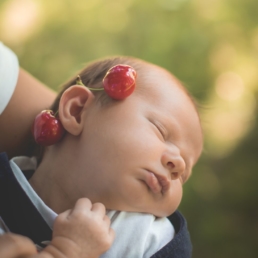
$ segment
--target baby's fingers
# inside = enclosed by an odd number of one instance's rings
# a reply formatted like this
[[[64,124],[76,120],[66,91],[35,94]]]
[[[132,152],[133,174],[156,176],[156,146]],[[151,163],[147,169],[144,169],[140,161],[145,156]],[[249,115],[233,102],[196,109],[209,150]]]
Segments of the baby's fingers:
[[[93,204],[91,209],[94,214],[95,212],[95,215],[102,217],[100,218],[104,218],[104,217],[106,214],[106,210],[105,206],[101,203],[95,203]]]
[[[71,215],[76,215],[78,213],[87,213],[91,210],[92,206],[92,205],[91,201],[87,198],[80,198],[80,200],[79,198],[75,204],[74,208],[72,210],[70,215],[73,216]]]
[[[109,233],[110,239],[111,243],[110,241],[110,246],[111,246],[115,238],[115,232],[110,226],[109,228]]]
[[[58,215],[58,218],[62,221],[66,220],[70,215],[72,211],[70,208],[69,210],[67,210],[63,212]]]

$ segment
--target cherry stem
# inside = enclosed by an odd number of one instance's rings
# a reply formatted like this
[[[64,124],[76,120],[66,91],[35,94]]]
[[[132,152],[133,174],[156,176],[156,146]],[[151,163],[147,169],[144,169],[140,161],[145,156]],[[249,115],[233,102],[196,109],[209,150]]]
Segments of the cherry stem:
[[[96,91],[100,91],[105,89],[103,88],[91,88],[85,85],[84,84],[81,79],[80,75],[77,75],[77,77],[76,84],[79,85],[87,87],[89,90]]]
[[[59,110],[57,110],[54,115],[54,117],[58,117],[57,116],[59,112]]]

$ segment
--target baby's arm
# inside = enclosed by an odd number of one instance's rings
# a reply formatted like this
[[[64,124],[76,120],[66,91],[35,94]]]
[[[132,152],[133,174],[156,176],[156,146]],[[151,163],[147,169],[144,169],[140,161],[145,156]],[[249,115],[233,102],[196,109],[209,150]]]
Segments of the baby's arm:
[[[36,248],[32,241],[25,237],[10,233],[0,236],[0,257],[7,258],[85,258],[96,258],[98,257],[109,249],[114,239],[114,232],[110,227],[110,220],[106,215],[105,206],[99,203],[92,204],[89,199],[83,198],[77,201],[74,208],[71,210],[66,211],[60,214],[54,222],[53,237],[49,245],[39,253],[37,253]]]

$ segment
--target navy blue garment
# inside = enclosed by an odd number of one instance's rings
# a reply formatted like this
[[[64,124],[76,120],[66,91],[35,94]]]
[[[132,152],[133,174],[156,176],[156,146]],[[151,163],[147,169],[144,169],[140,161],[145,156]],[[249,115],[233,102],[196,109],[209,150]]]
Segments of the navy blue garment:
[[[52,236],[52,231],[21,187],[17,181],[9,164],[8,156],[4,153],[0,153],[0,216],[10,230],[11,232],[23,235],[29,237],[36,244],[42,246],[41,241],[51,240]],[[174,226],[176,234],[172,240],[154,255],[150,258],[191,258],[192,247],[186,221],[182,215],[177,211],[168,218]]]
[[[174,238],[166,245],[160,250],[158,252],[151,256],[151,258],[191,258],[192,256],[192,246],[189,233],[187,227],[187,223],[185,219],[179,211],[177,211],[170,216],[168,218],[173,225],[175,229],[176,234]]]
[[[0,216],[7,226],[11,232],[23,235],[28,237],[36,244],[42,246],[41,241],[51,240],[52,236],[52,231],[41,215],[26,194],[20,185],[17,181],[9,164],[9,161],[5,153],[1,153],[0,156]]]

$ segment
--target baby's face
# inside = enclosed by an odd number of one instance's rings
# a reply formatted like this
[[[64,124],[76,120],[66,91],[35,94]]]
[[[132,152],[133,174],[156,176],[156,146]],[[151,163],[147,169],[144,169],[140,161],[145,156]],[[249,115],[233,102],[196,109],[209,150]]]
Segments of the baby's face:
[[[78,159],[78,167],[82,168],[78,177],[78,183],[76,187],[83,196],[90,198],[92,202],[102,202],[108,209],[151,213],[157,216],[168,216],[176,210],[182,198],[182,187],[185,181],[190,177],[193,166],[200,155],[202,148],[202,134],[198,116],[193,104],[171,75],[162,69],[154,66],[150,66],[144,79],[139,78],[136,87],[142,87],[123,101],[118,101],[114,104],[102,107],[96,103],[85,113],[86,122],[80,139],[79,148],[81,155]]]

